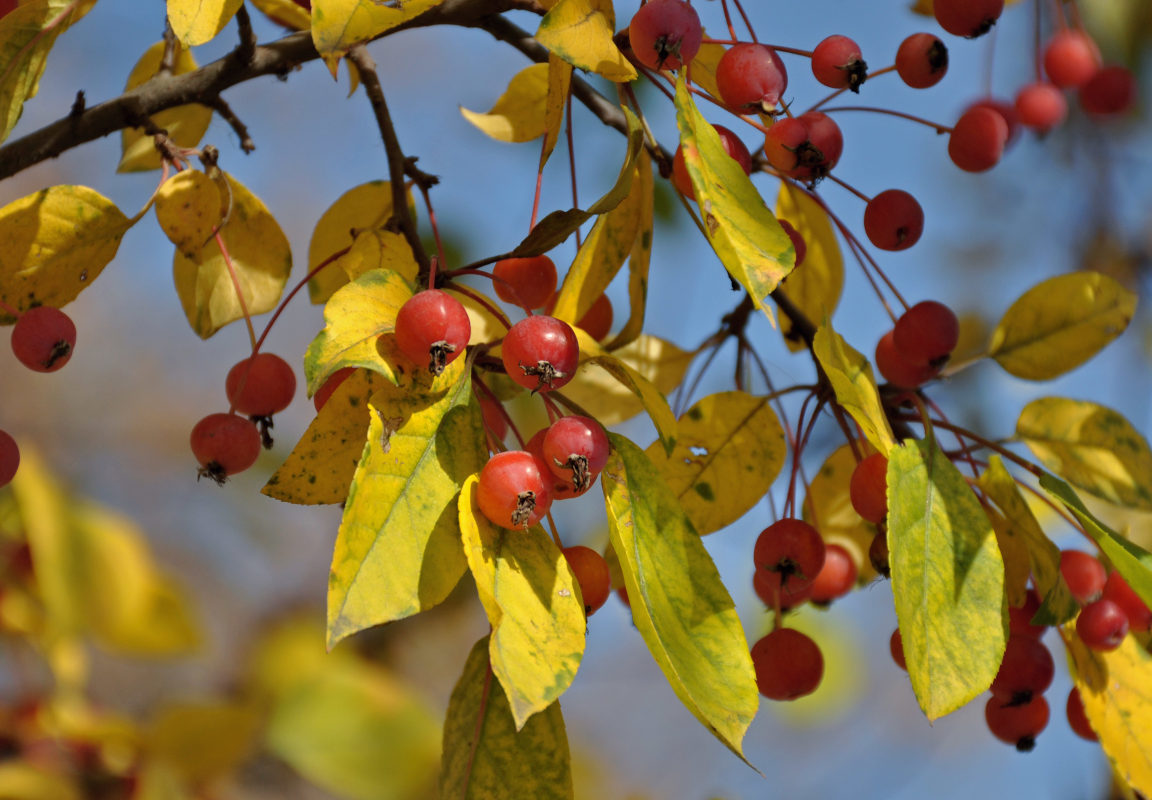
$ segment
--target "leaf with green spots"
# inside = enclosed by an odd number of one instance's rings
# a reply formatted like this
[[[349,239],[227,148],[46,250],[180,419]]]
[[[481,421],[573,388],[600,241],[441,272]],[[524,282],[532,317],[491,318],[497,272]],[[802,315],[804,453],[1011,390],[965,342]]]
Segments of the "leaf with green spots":
[[[573,800],[573,789],[568,741],[559,702],[532,717],[519,731],[499,681],[494,680],[489,658],[491,648],[488,637],[484,637],[473,648],[450,698],[444,729],[439,797],[443,800],[492,800],[515,797],[537,800]]]
[[[1006,611],[1004,589],[1004,565],[990,521],[965,479],[934,442],[908,440],[890,451],[888,466],[888,538],[893,596],[910,680],[920,706],[930,721],[956,710],[987,689],[999,669],[1006,642]]]
[[[782,182],[776,204],[776,214],[779,219],[788,221],[806,242],[806,256],[801,267],[794,270],[783,280],[780,287],[794,305],[811,321],[818,322],[826,318],[830,319],[839,302],[844,282],[843,257],[829,215],[811,193],[787,182]],[[791,335],[793,324],[788,315],[781,315],[780,328],[789,351],[796,352],[805,348],[804,342],[796,335]]]
[[[370,421],[367,442],[353,478],[335,546],[328,588],[328,644],[333,647],[340,639],[365,628],[410,616],[438,604],[451,592],[466,569],[454,499],[465,479],[481,467],[486,456],[479,408],[471,393],[470,364],[458,358],[434,381],[423,371],[396,387],[386,381],[370,400]]]
[[[1044,397],[1031,402],[1023,409],[1017,422],[1016,437],[1027,445],[1046,467],[1081,489],[1112,503],[1145,511],[1152,511],[1152,491],[1148,485],[1152,470],[1152,453],[1145,438],[1118,412],[1094,403],[1056,397]]]
[[[734,390],[703,397],[678,419],[676,446],[669,454],[657,443],[647,447],[646,454],[660,471],[700,535],[714,532],[736,521],[752,508],[769,490],[783,463],[787,451],[784,432],[767,399]]]
[[[678,75],[675,101],[681,149],[701,213],[704,230],[709,242],[729,274],[745,288],[755,304],[771,320],[775,319],[767,303],[769,295],[793,269],[795,254],[791,241],[763,200],[759,192],[737,162],[727,154],[715,129],[700,113],[687,88],[685,70]]]
[[[578,68],[595,73],[611,81],[624,83],[637,79],[637,72],[614,42],[614,14],[611,0],[560,0],[542,19],[535,38],[551,52]]]
[[[358,369],[340,384],[320,410],[291,453],[262,489],[263,494],[282,501],[307,505],[340,503],[345,501],[363,451],[370,421],[369,400],[375,392],[383,386],[384,378],[368,370]]]
[[[866,358],[852,347],[825,321],[815,335],[813,352],[831,383],[838,403],[849,413],[860,427],[866,438],[879,452],[886,454],[897,444],[883,407],[870,365]]]
[[[622,570],[635,625],[683,705],[722,742],[743,759],[741,741],[756,712],[759,697],[747,641],[731,599],[707,550],[668,485],[643,451],[625,437],[609,433],[613,453],[601,474],[612,544]]]
[[[584,652],[586,621],[573,576],[562,553],[540,526],[524,530],[508,530],[494,525],[479,511],[475,496],[478,479],[474,475],[465,481],[459,497],[459,518],[464,551],[492,629],[490,644],[491,666],[509,702],[517,731],[522,729],[529,718],[551,706],[571,684]]]

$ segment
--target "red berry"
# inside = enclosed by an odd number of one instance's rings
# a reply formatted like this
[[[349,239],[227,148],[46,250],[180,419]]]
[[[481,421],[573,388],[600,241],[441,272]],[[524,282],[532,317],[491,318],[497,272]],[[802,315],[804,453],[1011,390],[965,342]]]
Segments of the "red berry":
[[[584,546],[566,547],[562,552],[578,583],[584,603],[586,616],[590,616],[604,604],[611,592],[611,580],[609,568],[605,559],[596,551]]]
[[[1038,640],[1025,636],[1009,636],[1000,668],[990,687],[993,695],[1003,700],[1018,703],[1027,702],[1032,696],[1041,694],[1051,685],[1055,669],[1053,657],[1047,647]]]
[[[226,378],[226,391],[227,399],[236,411],[244,415],[264,417],[270,416],[286,408],[291,402],[295,393],[296,379],[291,366],[277,355],[269,353],[259,353],[241,361],[232,367]]]
[[[772,524],[759,535],[754,548],[753,559],[758,571],[765,571],[772,580],[786,591],[793,591],[811,584],[823,566],[825,555],[825,545],[818,531],[812,526],[802,520],[794,518],[783,518]]]
[[[641,6],[631,20],[629,27],[629,39],[632,50],[637,60],[646,67],[657,70],[674,70],[691,61],[698,52],[703,34],[699,18],[694,8],[683,0],[650,0],[645,5]]]
[[[497,526],[512,530],[527,528],[534,524],[546,514],[552,501],[547,469],[534,455],[526,451],[508,451],[495,454],[480,471],[477,493],[477,503],[484,516]]]
[[[610,444],[602,425],[588,417],[573,415],[558,419],[548,428],[542,443],[544,461],[553,474],[579,494],[588,488],[595,480],[607,462],[610,450]]]
[[[917,33],[909,36],[901,43],[896,56],[896,68],[900,77],[908,86],[919,89],[931,87],[940,81],[947,72],[948,62],[948,51],[943,42],[931,33]]]
[[[1035,589],[1029,588],[1023,605],[1019,607],[1009,607],[1009,628],[1011,636],[1025,636],[1038,639],[1043,635],[1048,626],[1034,625],[1031,621],[1042,606]]]
[[[23,312],[14,325],[11,337],[11,347],[16,357],[28,368],[38,372],[53,372],[63,367],[69,360],[75,347],[77,332],[74,323],[68,315],[57,308],[46,306],[38,306]]]
[[[1004,0],[934,0],[933,11],[938,22],[944,30],[955,35],[970,38],[975,38],[989,31],[1001,15],[1004,5]]]
[[[791,240],[795,253],[795,260],[794,267],[799,267],[803,262],[806,256],[806,242],[803,237],[795,228],[791,223],[783,219],[778,219],[778,223]]]
[[[857,574],[857,567],[848,550],[837,544],[826,545],[824,564],[811,586],[811,600],[816,603],[826,604],[848,593],[856,582]]]
[[[960,169],[971,172],[983,172],[995,166],[1000,159],[1009,137],[1009,127],[1005,119],[1000,113],[984,106],[975,106],[964,112],[955,125],[949,138],[948,152],[951,159]]]
[[[890,635],[890,653],[893,660],[901,669],[907,671],[907,667],[902,642],[902,636],[898,628]]]
[[[1128,617],[1130,629],[1134,632],[1146,632],[1152,629],[1152,611],[1130,586],[1120,573],[1114,571],[1109,575],[1103,590],[1103,597],[1115,603],[1123,609]]]
[[[544,479],[550,483],[550,491],[554,502],[568,499],[582,495],[591,487],[592,483],[586,484],[582,490],[578,492],[574,489],[571,480],[566,481],[556,477],[547,466],[547,459],[544,454],[543,443],[549,428],[543,428],[536,432],[526,443],[524,449],[536,457],[545,468],[543,474]]]
[[[0,430],[0,489],[8,485],[12,480],[17,472],[20,460],[20,454],[18,445],[13,437],[5,431]]]
[[[1071,728],[1078,736],[1089,741],[1098,741],[1099,737],[1093,729],[1086,715],[1081,695],[1078,687],[1073,687],[1069,694],[1066,706],[1066,713]]]
[[[887,515],[886,477],[887,459],[882,453],[873,453],[858,463],[854,470],[850,479],[849,490],[850,500],[853,507],[862,518],[875,524],[880,524]]]
[[[1129,627],[1128,616],[1119,605],[1109,599],[1101,599],[1090,603],[1084,607],[1076,620],[1076,630],[1081,639],[1089,648],[1099,651],[1110,651],[1118,648],[1128,633]]]
[[[571,380],[579,361],[579,348],[577,339],[568,323],[550,316],[534,315],[517,322],[505,335],[502,350],[502,359],[507,374],[514,382],[533,391],[545,392],[562,387]]]
[[[811,111],[798,117],[781,119],[771,126],[765,135],[764,153],[770,165],[789,176],[804,180],[819,180],[834,168],[843,150],[843,139],[839,128],[831,118],[821,112]]]
[[[1051,84],[1042,82],[1036,82],[1023,87],[1016,96],[1015,105],[1021,124],[1042,133],[1046,132],[1061,123],[1067,115],[1067,102],[1062,91]]]
[[[843,136],[839,127],[832,118],[820,111],[810,111],[803,114],[798,118],[807,126],[809,144],[822,154],[822,160],[815,164],[808,173],[801,173],[795,176],[803,178],[812,177],[821,177],[829,172],[836,166],[843,151]]]
[[[576,324],[590,336],[598,341],[603,340],[610,332],[614,316],[611,303],[606,294],[602,292]],[[546,313],[551,315],[555,305],[557,296],[554,292],[545,307]]]
[[[719,135],[724,151],[739,164],[746,175],[750,174],[753,166],[751,156],[747,148],[739,137],[729,129],[719,125],[713,126]],[[678,147],[674,155],[672,180],[677,189],[686,197],[691,200],[695,199],[694,189],[684,159],[682,147]]]
[[[496,262],[493,269],[494,287],[496,294],[503,300],[517,305],[525,309],[534,309],[542,307],[548,300],[556,289],[558,277],[554,262],[546,254],[529,257],[504,259]]]
[[[894,386],[909,389],[915,389],[935,376],[938,370],[930,366],[913,364],[907,361],[899,351],[894,342],[894,331],[889,331],[878,342],[875,353],[875,365],[885,380]]]
[[[315,394],[313,398],[314,407],[318,413],[338,387],[355,371],[355,367],[346,367],[338,370],[328,377],[325,382]]]
[[[1008,135],[1005,147],[1012,145],[1018,139],[1020,132],[1020,123],[1014,102],[992,97],[986,97],[971,104],[966,110],[977,108],[986,108],[999,114],[1007,125]]]
[[[786,612],[801,605],[812,598],[812,583],[806,584],[781,587],[778,574],[763,570],[757,570],[753,575],[753,589],[761,601],[770,609],[775,609],[778,605],[781,612]]]
[[[778,628],[761,639],[752,646],[751,655],[755,671],[757,685],[761,694],[773,700],[792,700],[812,693],[818,686],[822,678],[824,665],[821,651],[814,641],[801,632],[786,628]]]
[[[440,375],[446,366],[463,353],[471,335],[471,325],[466,311],[461,303],[446,292],[433,289],[420,292],[412,297],[401,308],[395,321],[395,337],[398,348],[410,360],[421,367],[425,365],[433,375]]]
[[[1060,555],[1060,571],[1072,594],[1081,605],[1086,604],[1099,598],[1104,588],[1107,578],[1105,567],[1093,556],[1080,550],[1063,550]]]
[[[1109,115],[1118,114],[1128,111],[1134,103],[1136,96],[1136,85],[1134,76],[1129,69],[1119,66],[1110,66],[1099,69],[1086,84],[1080,87],[1079,98],[1081,106],[1086,112],[1096,115]]]
[[[865,208],[864,221],[865,232],[872,244],[878,248],[889,251],[900,251],[913,246],[919,239],[923,231],[924,221],[923,211],[917,200],[909,193],[895,188],[880,193],[870,200]]]
[[[222,485],[229,476],[244,471],[253,465],[259,455],[262,445],[260,432],[254,423],[242,416],[226,413],[214,413],[200,420],[192,429],[190,442],[193,453],[200,465],[198,472],[199,477],[208,477]]]
[[[937,369],[944,364],[959,341],[959,321],[949,307],[936,301],[923,301],[906,310],[893,329],[893,343],[905,362],[918,366],[924,366]]]
[[[862,58],[860,47],[854,40],[842,35],[832,35],[821,41],[812,51],[811,66],[814,75],[821,84],[835,89],[848,88],[858,94],[860,85],[864,82],[867,76],[867,64]]]
[[[507,420],[501,409],[499,402],[487,396],[480,396],[478,400],[485,428],[497,442],[502,442],[507,434],[508,426]]]
[[[1046,699],[1037,693],[1029,702],[1022,704],[1008,703],[994,696],[990,698],[985,708],[986,724],[995,737],[1004,742],[1015,745],[1019,752],[1029,752],[1034,748],[1036,737],[1047,727],[1050,712]]]
[[[726,51],[717,64],[715,77],[720,99],[736,113],[769,113],[775,108],[787,87],[788,78],[784,64],[775,50],[767,46],[754,43],[738,43]]]
[[[1044,70],[1053,85],[1063,88],[1074,88],[1082,86],[1089,81],[1100,67],[1100,53],[1094,41],[1082,31],[1066,29],[1054,34],[1044,48],[1043,57]]]

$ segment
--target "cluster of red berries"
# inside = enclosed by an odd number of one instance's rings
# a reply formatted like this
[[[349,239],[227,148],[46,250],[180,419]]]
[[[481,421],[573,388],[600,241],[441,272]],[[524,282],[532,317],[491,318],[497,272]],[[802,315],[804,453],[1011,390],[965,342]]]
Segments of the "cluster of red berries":
[[[960,329],[958,319],[948,306],[935,301],[923,301],[907,309],[891,330],[880,339],[875,350],[875,365],[885,380],[895,387],[914,389],[936,376],[949,359],[959,340]]]

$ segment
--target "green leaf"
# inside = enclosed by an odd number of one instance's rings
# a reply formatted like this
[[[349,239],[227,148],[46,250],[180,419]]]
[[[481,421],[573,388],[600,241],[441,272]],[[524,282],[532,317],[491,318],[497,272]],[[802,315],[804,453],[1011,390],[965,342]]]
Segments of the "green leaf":
[[[1017,422],[1016,437],[1025,443],[1044,465],[1076,486],[1111,503],[1147,511],[1152,510],[1152,491],[1148,486],[1152,470],[1152,453],[1146,440],[1122,415],[1106,407],[1089,402],[1056,397],[1044,397],[1031,402],[1023,409]]]
[[[378,0],[312,0],[312,37],[316,49],[325,60],[334,78],[339,58],[356,45],[373,39],[403,23],[441,4],[445,0],[405,0],[401,2],[382,2]]]
[[[546,131],[546,115],[549,90],[549,64],[543,63],[529,66],[517,73],[510,81],[507,88],[488,112],[475,112],[461,106],[460,110],[465,119],[491,138],[506,142],[526,142],[542,136]]]
[[[930,721],[956,710],[987,689],[999,669],[1005,646],[1007,621],[1004,590],[1004,566],[989,519],[965,479],[934,442],[906,441],[888,454],[888,536],[893,594],[909,675],[918,702]]]
[[[174,33],[183,44],[190,47],[203,44],[212,40],[232,18],[242,4],[242,0],[167,0],[168,19]]]
[[[853,348],[825,321],[815,335],[813,352],[831,382],[837,401],[853,418],[860,427],[868,441],[880,452],[886,454],[897,444],[884,411],[870,365],[866,358]]]
[[[701,539],[654,465],[635,444],[618,434],[608,434],[614,448],[601,476],[604,491],[612,545],[620,562],[635,624],[680,701],[722,742],[743,759],[741,741],[756,712],[759,697],[746,638],[731,599]]]
[[[742,517],[766,494],[780,470],[787,452],[784,432],[767,399],[734,390],[703,397],[678,419],[676,446],[669,454],[656,442],[644,451],[662,474],[698,533],[702,535],[717,531]]]
[[[573,800],[573,791],[569,749],[563,717],[558,702],[529,719],[522,729],[517,730],[507,699],[489,664],[489,637],[484,637],[473,647],[450,699],[444,729],[439,797],[443,800],[513,800],[520,797],[538,800]]]
[[[1014,376],[1031,380],[1050,380],[1086,362],[1125,330],[1135,311],[1137,296],[1109,277],[1100,273],[1081,271],[1047,279],[1025,293],[1009,308],[994,331],[988,352],[1004,369]]]
[[[423,371],[396,387],[386,382],[370,401],[371,416],[367,442],[351,486],[335,547],[328,589],[328,646],[361,629],[410,616],[440,603],[455,586],[466,569],[454,499],[465,478],[479,469],[485,459],[480,411],[471,393],[469,364],[458,358],[434,381]]]
[[[805,240],[806,254],[803,264],[788,275],[782,282],[780,287],[790,300],[810,320],[816,322],[831,318],[839,302],[844,282],[843,257],[833,228],[827,213],[811,194],[788,182],[782,182],[776,203],[776,215],[782,220],[787,220]],[[791,335],[792,321],[787,315],[782,315],[780,323],[786,346],[793,352],[805,349],[804,341]]]
[[[560,0],[541,20],[536,36],[540,44],[575,67],[595,73],[611,81],[624,83],[637,79],[637,72],[613,41],[614,27],[614,14],[611,0]]]
[[[699,112],[687,88],[685,71],[681,70],[678,76],[675,102],[681,149],[694,190],[708,240],[729,274],[747,290],[754,303],[770,320],[774,319],[767,301],[770,294],[793,269],[795,255],[791,241],[764,202],[759,192],[737,162],[726,153],[716,131]]]
[[[491,667],[502,685],[519,732],[530,718],[552,705],[572,683],[584,652],[586,620],[574,578],[561,552],[541,527],[512,531],[491,524],[478,509],[475,496],[478,479],[474,475],[466,480],[460,492],[459,519],[465,554],[492,629],[490,648]]]
[[[166,131],[171,142],[179,147],[190,149],[196,147],[207,130],[212,118],[212,109],[198,104],[189,104],[161,111],[149,118],[155,126]],[[162,165],[162,159],[155,145],[155,138],[140,128],[124,128],[121,133],[122,157],[116,172],[128,172],[159,169]],[[163,41],[152,44],[132,69],[124,91],[138,87],[158,74],[166,45]],[[191,52],[176,43],[172,75],[186,74],[197,69],[198,65]]]

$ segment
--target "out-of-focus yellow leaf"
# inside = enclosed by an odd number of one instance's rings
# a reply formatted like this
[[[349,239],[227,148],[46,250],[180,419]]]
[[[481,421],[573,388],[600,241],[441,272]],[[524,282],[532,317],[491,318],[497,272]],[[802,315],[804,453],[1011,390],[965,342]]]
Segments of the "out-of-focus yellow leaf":
[[[251,0],[253,5],[275,22],[293,30],[307,30],[311,25],[311,13],[293,0]]]
[[[853,348],[825,321],[815,335],[813,352],[831,382],[837,401],[852,416],[871,445],[885,455],[897,444],[884,411],[870,365],[866,358]]]
[[[85,800],[85,796],[81,789],[69,776],[45,767],[39,767],[22,760],[10,760],[0,764],[0,797],[9,798],[13,800]]]
[[[1147,511],[1152,510],[1152,452],[1143,436],[1118,412],[1094,403],[1057,397],[1045,397],[1032,401],[1023,409],[1017,422],[1016,434],[1048,468],[1083,490],[1115,504]]]
[[[468,477],[460,491],[459,520],[467,561],[492,628],[490,640],[491,668],[503,687],[518,731],[523,729],[529,718],[552,705],[571,685],[584,652],[586,621],[578,590],[566,559],[541,527],[512,531],[497,527],[483,516],[476,503],[477,476]]]
[[[929,17],[934,16],[934,0],[914,0],[910,5],[910,10],[919,15]]]
[[[720,96],[715,76],[717,66],[727,49],[724,45],[709,43],[702,43],[696,55],[690,63],[689,72],[692,82],[699,88],[705,91],[713,97],[719,100]]]
[[[637,79],[637,72],[613,41],[614,27],[614,12],[611,0],[560,0],[542,19],[535,38],[553,53],[578,68],[593,72],[611,81],[623,83]]]
[[[183,779],[175,768],[162,760],[149,759],[142,763],[137,774],[136,790],[132,800],[196,800],[193,794],[193,790]]]
[[[645,409],[639,397],[616,377],[591,359],[582,364],[572,381],[560,391],[590,413],[604,425],[612,425],[630,418]],[[671,342],[643,333],[634,341],[610,354],[648,381],[662,394],[667,394],[678,386],[695,355],[682,350]]]
[[[647,448],[646,455],[659,470],[699,534],[709,534],[739,519],[765,495],[779,472],[787,452],[784,432],[767,399],[734,390],[703,397],[678,419],[675,448],[668,454],[657,442]]]
[[[490,137],[504,142],[525,142],[537,138],[546,132],[547,105],[549,90],[549,64],[543,63],[532,65],[523,69],[512,78],[507,88],[488,112],[477,112],[461,107],[460,111],[467,120]]]
[[[769,295],[792,270],[795,256],[791,241],[764,202],[759,192],[737,162],[726,153],[715,129],[700,113],[688,90],[682,70],[678,77],[675,101],[681,148],[709,242],[730,275],[746,289],[756,306],[774,323],[774,317],[767,303]]]
[[[549,54],[548,67],[548,82],[544,117],[545,139],[540,160],[540,170],[542,171],[557,143],[560,135],[563,119],[571,88],[572,65],[553,54]]]
[[[746,638],[731,599],[701,539],[654,465],[636,445],[618,434],[609,434],[613,450],[601,474],[612,545],[619,559],[631,605],[633,621],[679,699],[726,746],[743,759],[741,741],[756,712],[759,697]]]
[[[174,144],[184,148],[193,148],[198,144],[208,128],[212,118],[212,109],[198,104],[189,104],[161,111],[150,118],[158,128],[165,130]],[[127,172],[158,169],[163,163],[154,143],[154,139],[140,128],[126,128],[121,131],[122,157],[116,171]],[[126,91],[138,87],[156,75],[160,67],[165,47],[165,42],[157,42],[148,49],[132,69],[125,87]],[[191,52],[176,43],[172,74],[179,75],[194,71],[199,66]]]
[[[839,302],[844,282],[843,256],[827,213],[809,193],[787,182],[782,182],[776,205],[776,214],[780,219],[787,220],[803,238],[807,248],[804,262],[790,273],[780,285],[789,300],[801,310],[809,320],[818,325],[822,320],[831,318]],[[781,319],[781,332],[790,351],[796,352],[805,348],[803,341],[791,336],[792,322],[786,314]]]
[[[1116,650],[1105,652],[1091,650],[1075,635],[1072,626],[1065,626],[1061,631],[1074,667],[1072,677],[1079,690],[1086,716],[1118,776],[1143,795],[1152,795],[1152,656],[1138,644],[1134,637],[1128,635]]]
[[[888,452],[888,538],[893,596],[910,680],[920,706],[930,721],[956,710],[987,689],[999,669],[1006,642],[1007,615],[1004,591],[1004,566],[992,526],[970,487],[934,441],[907,441]]]
[[[401,2],[381,2],[377,0],[312,0],[312,37],[316,49],[325,60],[335,78],[338,59],[357,44],[368,41],[440,4],[444,0],[405,0]]]
[[[451,696],[444,727],[439,800],[488,800],[513,796],[541,800],[573,800],[573,788],[568,741],[559,702],[530,718],[521,730],[517,730],[509,704],[499,681],[494,680],[489,658],[489,637],[484,637],[473,647]]]
[[[802,517],[818,529],[826,542],[839,544],[849,550],[858,568],[859,581],[866,582],[876,575],[868,556],[869,548],[877,530],[875,526],[863,520],[852,506],[849,489],[851,476],[858,464],[850,446],[845,443],[831,454],[812,478],[802,505]]]
[[[471,297],[461,294],[450,292],[464,307],[469,317],[471,332],[469,344],[482,344],[498,342],[506,334],[507,329],[496,316]]]
[[[479,408],[471,392],[469,363],[457,358],[437,379],[419,371],[396,387],[387,383],[373,396],[367,442],[352,483],[335,547],[328,589],[328,644],[333,647],[339,640],[362,629],[416,614],[441,602],[455,586],[466,569],[454,499],[465,479],[480,468],[487,456]]]
[[[358,369],[343,381],[320,410],[291,453],[262,489],[262,494],[287,502],[312,505],[344,502],[363,451],[370,420],[369,401],[374,392],[382,386],[385,379],[370,370]]]
[[[308,395],[314,395],[331,374],[344,367],[362,367],[378,372],[394,383],[399,379],[392,364],[381,350],[380,335],[393,332],[397,312],[412,295],[410,284],[397,273],[387,270],[375,270],[366,273],[334,294],[325,305],[325,326],[310,344],[305,354],[304,364]]]
[[[231,19],[242,4],[243,0],[167,0],[169,22],[175,35],[184,45],[189,47],[203,44],[213,39]]]
[[[1112,279],[1100,273],[1080,271],[1047,279],[1026,292],[1010,307],[993,332],[988,352],[1011,375],[1030,380],[1050,380],[1086,362],[1125,330],[1135,311],[1137,296]]]
[[[292,258],[287,238],[262,201],[239,182],[225,173],[220,173],[219,189],[226,187],[227,220],[218,232],[226,247],[249,313],[254,315],[275,309],[291,270]],[[203,338],[208,338],[226,324],[244,317],[234,283],[219,245],[214,236],[194,251],[186,252],[178,247],[174,259],[174,278],[181,304],[194,331]]]
[[[13,201],[0,209],[0,299],[6,305],[22,311],[37,305],[63,307],[92,283],[116,254],[122,237],[132,224],[111,201],[90,188],[79,186],[54,186]],[[16,320],[6,312],[0,312],[0,322],[10,324]]]
[[[642,151],[637,164],[636,183],[633,193],[649,199],[640,206],[638,229],[629,254],[628,291],[630,311],[628,319],[616,337],[605,347],[609,350],[614,351],[633,342],[641,335],[646,309],[647,289],[653,239],[654,193],[654,183],[650,158],[646,151]]]
[[[254,708],[223,702],[169,704],[163,707],[151,723],[144,739],[149,755],[170,765],[189,782],[198,783],[221,777],[233,771],[255,751],[257,735],[262,721],[261,716]]]

